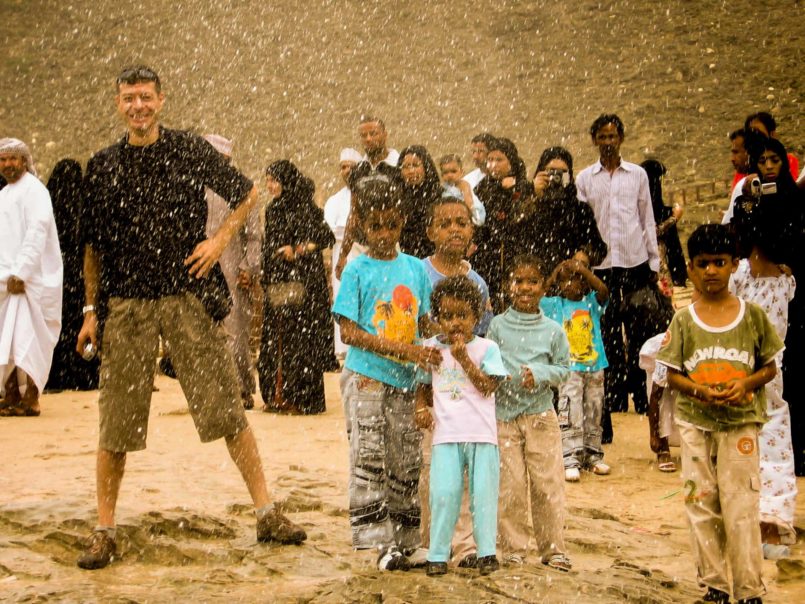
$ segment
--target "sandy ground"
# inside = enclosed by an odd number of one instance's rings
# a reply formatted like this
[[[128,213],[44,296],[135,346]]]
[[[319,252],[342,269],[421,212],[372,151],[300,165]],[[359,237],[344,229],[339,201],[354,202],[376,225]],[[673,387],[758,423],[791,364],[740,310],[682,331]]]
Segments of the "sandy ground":
[[[308,530],[309,542],[296,548],[256,544],[249,497],[222,443],[199,444],[178,383],[161,375],[157,377],[147,450],[130,456],[118,509],[120,558],[106,569],[89,573],[74,566],[81,540],[94,524],[94,455],[97,438],[97,392],[44,395],[42,417],[0,419],[0,458],[5,462],[0,477],[0,600],[16,602],[382,602],[692,602],[699,593],[684,517],[679,475],[660,474],[648,447],[646,419],[634,414],[615,414],[615,441],[605,452],[614,474],[606,478],[585,474],[580,483],[568,485],[569,514],[567,536],[574,569],[569,575],[547,570],[537,560],[481,578],[473,571],[455,571],[444,578],[430,579],[421,571],[381,574],[375,570],[373,554],[351,551],[346,506],[347,448],[336,374],[327,374],[328,412],[318,417],[282,417],[255,411],[248,413],[274,494]],[[768,602],[793,602],[805,599],[805,547],[799,542],[788,561],[763,564],[769,588]],[[797,524],[805,523],[805,498],[799,498]]]

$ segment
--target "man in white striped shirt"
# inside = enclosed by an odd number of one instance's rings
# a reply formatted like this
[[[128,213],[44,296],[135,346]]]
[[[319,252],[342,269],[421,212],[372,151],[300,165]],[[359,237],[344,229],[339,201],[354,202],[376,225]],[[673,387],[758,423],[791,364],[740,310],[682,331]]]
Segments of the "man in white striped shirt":
[[[608,246],[608,254],[594,272],[607,284],[611,294],[610,302],[602,321],[605,350],[610,364],[606,374],[606,390],[604,416],[602,423],[604,442],[611,442],[611,428],[610,411],[627,411],[628,395],[632,395],[636,411],[646,413],[648,404],[645,387],[645,373],[638,368],[639,350],[645,340],[666,328],[649,319],[625,315],[622,308],[624,299],[634,292],[655,284],[659,267],[657,240],[647,175],[640,166],[621,159],[620,147],[624,139],[624,125],[616,114],[605,114],[597,117],[590,130],[593,143],[599,150],[600,160],[581,171],[576,180],[579,199],[591,205],[602,237]],[[626,348],[622,336],[622,327],[626,334]]]

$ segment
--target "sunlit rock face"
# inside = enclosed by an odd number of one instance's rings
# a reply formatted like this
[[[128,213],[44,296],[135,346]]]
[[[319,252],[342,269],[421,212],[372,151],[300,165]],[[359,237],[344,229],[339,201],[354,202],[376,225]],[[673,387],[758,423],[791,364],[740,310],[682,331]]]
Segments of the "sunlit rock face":
[[[779,136],[790,146],[805,140],[805,122],[796,118],[804,74],[797,63],[796,21],[783,5],[763,12],[763,27],[736,28],[731,5],[705,6],[676,0],[656,10],[641,10],[632,2],[605,3],[584,0],[563,7],[530,0],[483,5],[459,0],[446,7],[430,2],[307,3],[303,9],[291,1],[222,3],[188,0],[179,4],[127,4],[81,0],[59,4],[39,0],[3,6],[0,24],[7,56],[0,67],[0,123],[31,143],[45,175],[59,158],[70,155],[83,161],[120,134],[112,103],[114,77],[124,64],[145,61],[161,73],[167,98],[163,119],[169,126],[222,133],[237,141],[235,162],[254,177],[274,158],[289,157],[317,182],[322,201],[338,187],[337,154],[341,146],[358,145],[356,130],[359,114],[367,110],[386,119],[391,147],[423,143],[435,158],[447,152],[461,153],[470,167],[469,138],[480,130],[505,135],[517,143],[530,171],[544,146],[560,143],[568,147],[582,167],[596,158],[586,129],[598,113],[615,110],[628,125],[623,153],[638,163],[648,154],[659,156],[670,169],[670,181],[731,177],[727,133],[740,126],[747,113],[770,109],[781,121]]]

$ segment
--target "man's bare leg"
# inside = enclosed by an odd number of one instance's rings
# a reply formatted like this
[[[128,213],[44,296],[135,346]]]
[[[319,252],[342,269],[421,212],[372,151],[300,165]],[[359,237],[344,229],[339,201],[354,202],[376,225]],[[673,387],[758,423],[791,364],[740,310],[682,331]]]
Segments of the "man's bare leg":
[[[267,490],[265,477],[255,438],[250,426],[235,435],[225,439],[231,457],[240,471],[256,508],[259,509],[269,505],[270,501]]]
[[[263,542],[270,541],[288,544],[301,544],[307,537],[306,532],[300,526],[296,525],[283,515],[276,505],[271,507],[262,465],[254,435],[249,426],[235,436],[226,438],[227,446],[231,456],[241,473],[255,505],[257,518],[257,540]]]
[[[116,506],[126,464],[126,453],[111,451],[99,448],[97,455],[96,468],[96,484],[99,527],[114,527]]]

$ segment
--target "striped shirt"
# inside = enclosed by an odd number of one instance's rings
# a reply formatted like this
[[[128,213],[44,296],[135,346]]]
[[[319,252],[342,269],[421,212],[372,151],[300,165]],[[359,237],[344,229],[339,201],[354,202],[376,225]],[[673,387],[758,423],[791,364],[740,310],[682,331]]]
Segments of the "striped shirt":
[[[640,166],[622,160],[617,169],[611,175],[599,161],[581,171],[576,180],[579,200],[590,203],[601,235],[608,246],[608,253],[597,269],[631,268],[647,262],[653,271],[659,271],[659,259],[655,225],[647,175]]]

